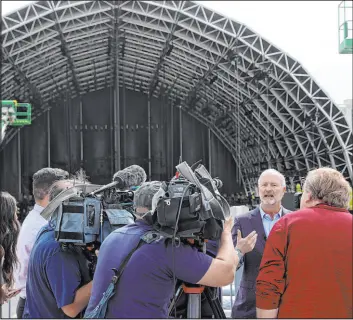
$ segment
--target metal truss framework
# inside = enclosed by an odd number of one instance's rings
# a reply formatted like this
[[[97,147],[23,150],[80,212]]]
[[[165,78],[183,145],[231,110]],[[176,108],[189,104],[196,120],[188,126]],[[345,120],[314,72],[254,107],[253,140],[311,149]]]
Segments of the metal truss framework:
[[[209,127],[232,154],[234,160],[240,167],[245,190],[253,190],[259,171],[270,166],[289,176],[304,176],[308,170],[320,166],[330,166],[340,171],[353,182],[352,161],[352,131],[345,120],[344,115],[298,62],[244,25],[210,10],[197,3],[189,1],[37,1],[2,18],[2,67],[1,92],[3,99],[32,99],[35,105],[33,119],[50,109],[52,102],[61,97],[67,89],[73,97],[114,85],[115,74],[121,79],[120,86],[124,83],[127,89],[136,90],[158,97],[165,96],[181,107],[184,111]],[[10,129],[1,147],[5,146],[20,129]],[[119,59],[118,70],[113,65]]]

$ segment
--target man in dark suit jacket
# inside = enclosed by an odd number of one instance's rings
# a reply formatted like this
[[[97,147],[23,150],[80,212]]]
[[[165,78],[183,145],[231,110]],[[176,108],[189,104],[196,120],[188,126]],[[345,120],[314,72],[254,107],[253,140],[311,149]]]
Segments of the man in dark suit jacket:
[[[238,268],[244,265],[243,273],[240,285],[235,302],[232,309],[232,318],[256,318],[256,297],[255,293],[256,281],[260,264],[268,235],[274,224],[284,215],[290,211],[282,207],[281,202],[286,189],[284,176],[279,172],[273,169],[263,171],[259,178],[258,183],[260,202],[260,206],[253,210],[239,216],[235,218],[234,225],[232,231],[234,247],[236,246],[238,232],[240,232],[242,237],[246,236],[250,233],[255,230],[258,235],[256,244],[254,250],[244,255],[238,251],[238,253],[241,258]]]

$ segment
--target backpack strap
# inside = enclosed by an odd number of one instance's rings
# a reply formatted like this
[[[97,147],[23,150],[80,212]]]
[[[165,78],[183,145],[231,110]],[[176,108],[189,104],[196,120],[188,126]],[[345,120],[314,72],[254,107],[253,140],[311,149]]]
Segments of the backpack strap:
[[[143,244],[147,243],[148,244],[152,243],[160,239],[161,235],[157,232],[153,231],[149,231],[147,232],[141,236],[139,241],[135,248],[133,248],[130,252],[125,258],[121,264],[118,270],[114,268],[111,270],[113,270],[115,275],[113,276],[112,281],[115,285],[118,282],[124,270],[126,265],[135,251],[140,248]]]
[[[116,287],[125,268],[127,264],[134,252],[138,249],[144,244],[149,244],[160,240],[162,237],[158,232],[152,231],[148,231],[140,237],[138,244],[131,250],[120,265],[119,269],[112,268],[114,275],[107,289],[103,294],[103,296],[94,310],[89,313],[84,315],[84,318],[88,319],[97,318],[105,318],[105,316],[109,300],[113,297],[116,291]]]

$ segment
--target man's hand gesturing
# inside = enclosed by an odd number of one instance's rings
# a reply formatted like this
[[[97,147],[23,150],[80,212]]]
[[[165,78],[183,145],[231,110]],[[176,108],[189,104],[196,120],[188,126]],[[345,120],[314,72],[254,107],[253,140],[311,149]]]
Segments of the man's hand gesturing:
[[[242,237],[241,232],[238,228],[237,235],[237,243],[236,248],[240,250],[242,254],[248,253],[248,252],[252,251],[256,243],[257,239],[257,235],[256,231],[252,231],[247,237],[243,238]]]

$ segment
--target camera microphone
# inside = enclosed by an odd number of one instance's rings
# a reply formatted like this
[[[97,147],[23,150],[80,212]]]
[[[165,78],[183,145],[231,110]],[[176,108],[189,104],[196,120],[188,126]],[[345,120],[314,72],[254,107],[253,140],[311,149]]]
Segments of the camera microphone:
[[[129,188],[133,186],[138,186],[145,182],[147,177],[144,169],[141,167],[137,165],[132,165],[128,167],[115,173],[113,177],[113,182],[117,183],[116,187],[119,189],[125,189]]]
[[[122,190],[127,189],[133,186],[138,186],[145,182],[147,177],[144,169],[137,165],[132,165],[128,167],[115,173],[113,177],[113,182],[110,183],[98,189],[91,193],[91,196],[101,192],[113,187]]]

